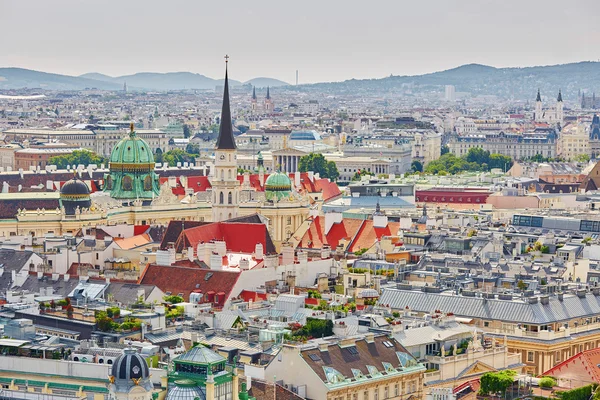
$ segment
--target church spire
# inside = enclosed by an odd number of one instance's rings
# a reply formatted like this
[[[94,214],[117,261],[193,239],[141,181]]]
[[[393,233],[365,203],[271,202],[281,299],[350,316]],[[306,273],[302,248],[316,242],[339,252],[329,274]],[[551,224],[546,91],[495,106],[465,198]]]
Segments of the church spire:
[[[541,98],[540,89],[538,88],[537,96],[536,98],[536,102],[540,102],[542,101]]]
[[[231,115],[229,98],[228,75],[227,67],[229,56],[225,55],[226,68],[223,99],[219,134],[216,147],[217,150],[235,150],[236,146],[233,132]]]
[[[563,101],[561,91],[559,88],[558,98],[557,96],[557,102],[561,102]]]
[[[271,98],[270,95],[270,90],[268,86],[267,88],[266,99],[270,99]]]
[[[257,99],[256,96],[255,86],[253,86],[253,90],[252,99],[255,100]]]

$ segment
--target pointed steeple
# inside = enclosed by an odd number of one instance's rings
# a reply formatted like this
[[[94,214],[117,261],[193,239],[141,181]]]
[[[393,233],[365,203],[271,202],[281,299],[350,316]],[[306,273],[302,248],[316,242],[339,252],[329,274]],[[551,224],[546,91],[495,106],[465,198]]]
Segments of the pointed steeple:
[[[270,95],[270,89],[271,88],[267,87],[266,99],[270,99],[271,98]]]
[[[253,85],[253,90],[252,99],[254,100],[258,99],[256,97],[256,93],[255,88]]]
[[[563,102],[561,91],[559,88],[558,98],[557,96],[557,102]]]
[[[226,71],[225,76],[223,100],[219,133],[216,146],[216,150],[235,150],[236,146],[233,131],[230,107],[228,80],[228,73],[227,66],[229,57],[225,55],[226,63]]]
[[[536,100],[536,102],[540,102],[542,101],[541,98],[540,89],[538,89]]]

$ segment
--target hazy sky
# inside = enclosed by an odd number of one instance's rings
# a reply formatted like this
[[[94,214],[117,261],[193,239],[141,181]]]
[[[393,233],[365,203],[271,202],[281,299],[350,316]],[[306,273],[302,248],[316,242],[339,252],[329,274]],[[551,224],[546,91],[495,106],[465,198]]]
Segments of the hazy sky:
[[[140,72],[192,71],[216,78],[223,76],[223,54],[230,54],[230,77],[241,81],[260,76],[274,77],[293,83],[298,68],[301,83],[427,73],[469,63],[480,63],[495,66],[523,66],[555,64],[600,58],[600,0],[359,0],[216,0],[0,0],[0,66],[13,66],[74,75],[90,72],[99,72],[115,76]]]

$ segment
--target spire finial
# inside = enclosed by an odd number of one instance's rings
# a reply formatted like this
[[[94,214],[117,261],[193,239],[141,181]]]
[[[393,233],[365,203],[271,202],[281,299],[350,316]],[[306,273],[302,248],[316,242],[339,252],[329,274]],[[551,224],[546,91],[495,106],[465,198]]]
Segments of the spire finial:
[[[536,102],[541,102],[541,98],[540,89],[538,88],[537,96],[536,98]]]
[[[224,56],[225,59],[226,66],[227,68],[228,60],[230,58],[227,54]]]
[[[562,96],[561,89],[559,89],[558,97],[557,100],[558,102],[562,102],[563,100],[562,101]]]

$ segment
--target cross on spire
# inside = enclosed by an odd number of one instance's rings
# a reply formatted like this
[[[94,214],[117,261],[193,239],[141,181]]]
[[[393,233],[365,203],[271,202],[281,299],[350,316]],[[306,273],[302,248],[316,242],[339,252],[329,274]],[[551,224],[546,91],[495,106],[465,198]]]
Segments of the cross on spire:
[[[230,58],[227,54],[224,56],[226,64],[228,63],[228,59]]]

